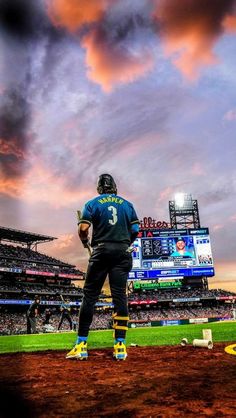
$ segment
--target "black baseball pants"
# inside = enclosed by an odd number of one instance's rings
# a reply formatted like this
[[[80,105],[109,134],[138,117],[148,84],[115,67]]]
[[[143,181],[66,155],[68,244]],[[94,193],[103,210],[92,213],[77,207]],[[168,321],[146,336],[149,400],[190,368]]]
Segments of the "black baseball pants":
[[[60,321],[58,327],[58,329],[59,331],[62,324],[65,321],[63,320],[67,320],[69,324],[70,328],[71,331],[72,329],[72,320],[70,314],[66,313],[62,313],[61,316]]]
[[[78,335],[81,336],[87,337],[89,332],[89,328],[93,319],[94,307],[98,299],[107,275],[109,278],[109,282],[114,308],[114,312],[121,317],[128,317],[128,308],[126,290],[128,274],[132,267],[132,258],[131,254],[127,252],[128,244],[118,243],[101,243],[95,247],[89,261],[83,292],[83,297],[79,315],[79,324]],[[125,338],[126,331],[116,329],[115,334],[115,338]]]
[[[37,333],[36,328],[36,318],[34,317],[29,317],[27,314],[27,334],[29,334],[33,333],[33,334]]]

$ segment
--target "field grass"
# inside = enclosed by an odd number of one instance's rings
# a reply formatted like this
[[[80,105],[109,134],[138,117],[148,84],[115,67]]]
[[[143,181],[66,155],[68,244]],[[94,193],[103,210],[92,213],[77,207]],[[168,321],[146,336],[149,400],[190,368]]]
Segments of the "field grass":
[[[190,344],[194,338],[202,338],[202,329],[211,329],[213,336],[213,342],[236,342],[236,322],[217,322],[219,323],[170,326],[130,329],[127,334],[127,343],[128,347],[132,343],[142,346],[169,345],[179,345],[182,338],[187,338]],[[6,353],[27,352],[31,352],[49,350],[66,350],[71,348],[75,342],[77,336],[75,332],[68,332],[66,333],[40,334],[32,335],[4,336],[0,336],[0,354]],[[88,345],[89,349],[112,347],[113,341],[113,330],[106,330],[104,331],[91,331],[89,337],[89,341]]]

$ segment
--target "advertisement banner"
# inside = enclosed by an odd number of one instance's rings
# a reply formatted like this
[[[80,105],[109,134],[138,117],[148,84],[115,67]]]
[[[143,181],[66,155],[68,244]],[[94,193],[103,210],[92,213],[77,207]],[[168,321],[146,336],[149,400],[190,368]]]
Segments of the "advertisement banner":
[[[160,321],[162,326],[171,326],[180,325],[180,320],[164,320]]]
[[[156,304],[158,301],[157,299],[153,299],[151,300],[135,301],[128,302],[128,304],[132,306],[133,304],[133,306],[142,305]]]
[[[182,282],[178,280],[173,279],[171,280],[170,281],[165,278],[166,279],[159,279],[159,281],[157,282],[149,282],[135,281],[133,285],[135,290],[143,289],[147,290],[152,289],[167,288],[172,287],[172,288],[176,287],[180,287],[182,286]]]
[[[59,272],[58,277],[63,278],[78,279],[79,277],[83,277],[82,273],[81,275],[70,274],[66,274],[64,273],[62,274],[60,273]]]
[[[20,273],[22,273],[22,269],[15,267],[8,268],[6,267],[0,267],[0,271],[5,272]]]
[[[218,316],[217,321],[228,321],[233,319],[229,314],[228,316],[223,317],[219,317]]]
[[[51,272],[47,272],[32,270],[26,270],[26,274],[34,275],[47,276],[55,276],[55,273]]]
[[[138,328],[147,327],[151,327],[151,322],[130,322],[129,324],[130,328]]]
[[[0,299],[0,305],[29,305],[34,302],[32,301],[34,300],[30,300],[8,299]],[[56,305],[60,305],[63,303],[60,301],[47,301],[41,300],[40,303],[40,305],[51,305],[49,306]],[[108,302],[104,303],[99,302],[95,304],[97,305],[95,306],[102,307],[113,307],[113,304]],[[70,302],[70,305],[75,306],[79,306],[81,305],[81,301],[77,302]]]
[[[190,320],[189,318],[189,322],[190,324],[194,324],[207,323],[208,322],[208,318],[191,318]]]
[[[193,302],[200,301],[200,298],[176,298],[178,299],[173,299],[173,302]]]
[[[9,271],[9,272],[18,273],[22,273],[22,269],[13,267],[14,268],[10,268]]]
[[[14,304],[19,305],[19,304],[22,305],[28,305],[32,303],[32,301],[30,300],[23,300],[7,299],[0,299],[0,304],[9,305],[16,305]]]
[[[197,276],[214,276],[214,268],[193,268],[187,267],[189,268],[172,269],[168,269],[164,270],[158,269],[158,270],[153,268],[150,270],[137,270],[133,270],[129,272],[129,276],[128,280],[136,279],[143,279],[141,280],[148,279],[156,279],[164,277],[162,276],[176,278],[179,276],[184,276],[188,277]]]

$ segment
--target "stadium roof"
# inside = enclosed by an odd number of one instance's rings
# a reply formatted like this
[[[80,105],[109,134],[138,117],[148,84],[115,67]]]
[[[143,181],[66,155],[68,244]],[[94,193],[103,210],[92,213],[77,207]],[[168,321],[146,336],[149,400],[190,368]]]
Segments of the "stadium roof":
[[[39,234],[8,228],[4,227],[0,227],[0,242],[3,240],[17,243],[28,244],[34,244],[46,242],[51,241],[58,238]]]

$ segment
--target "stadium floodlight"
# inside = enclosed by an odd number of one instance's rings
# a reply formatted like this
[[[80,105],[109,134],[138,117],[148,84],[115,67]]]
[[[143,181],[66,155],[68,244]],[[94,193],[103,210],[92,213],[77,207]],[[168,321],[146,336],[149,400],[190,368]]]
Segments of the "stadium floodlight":
[[[174,198],[175,204],[176,207],[181,208],[184,206],[185,200],[185,194],[183,193],[176,193]]]
[[[180,192],[175,194],[174,199],[175,200],[169,201],[170,222],[171,228],[200,228],[200,221],[198,209],[198,205],[197,200],[192,199],[192,194],[180,193]]]
[[[175,209],[178,210],[192,210],[193,208],[193,202],[191,194],[179,193],[178,192],[175,196],[174,200],[175,204]]]

